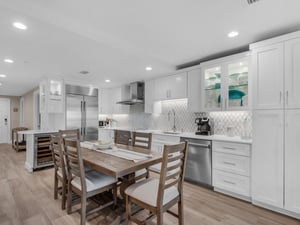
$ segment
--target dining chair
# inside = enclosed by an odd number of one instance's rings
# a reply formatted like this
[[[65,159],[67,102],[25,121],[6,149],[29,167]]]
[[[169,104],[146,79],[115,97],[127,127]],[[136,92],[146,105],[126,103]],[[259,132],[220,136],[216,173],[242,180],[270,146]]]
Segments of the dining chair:
[[[86,216],[113,204],[115,207],[117,202],[117,179],[94,170],[89,171],[85,173],[81,152],[80,143],[78,139],[73,139],[63,138],[63,144],[64,146],[67,165],[68,175],[68,186],[67,205],[67,209],[68,215],[72,210],[72,192],[80,196],[81,206],[81,225],[84,225],[86,222]],[[112,189],[113,195],[113,200],[87,212],[87,199],[104,192]]]
[[[71,138],[76,139],[80,141],[80,134],[79,129],[71,129],[67,130],[59,130],[59,132],[63,139],[64,138]]]
[[[129,145],[130,144],[131,136],[131,132],[129,131],[119,130],[115,130],[114,139],[115,144]]]
[[[178,225],[184,225],[183,206],[183,181],[186,162],[187,146],[187,142],[183,142],[175,145],[165,145],[164,148],[163,155],[160,178],[159,179],[149,178],[131,185],[125,190],[126,198],[126,225],[131,224],[131,221],[138,224],[144,224],[155,216],[157,217],[157,225],[163,225],[163,213],[167,212],[178,218]],[[138,206],[151,212],[149,216],[142,222],[131,214],[131,206],[132,202]],[[178,214],[168,210],[177,203],[178,205]]]
[[[64,210],[66,206],[67,185],[67,179],[65,163],[62,147],[62,141],[61,137],[51,135],[50,143],[50,147],[52,154],[54,166],[54,199],[58,199],[58,194],[59,190],[61,192],[62,200],[61,208]],[[59,187],[59,182],[61,183],[61,187]]]
[[[132,145],[136,147],[147,149],[149,150],[149,154],[151,150],[152,137],[152,133],[137,132],[133,132]],[[149,170],[148,168],[146,169],[142,169],[135,172],[135,181],[140,180],[144,178],[148,178],[149,176]]]

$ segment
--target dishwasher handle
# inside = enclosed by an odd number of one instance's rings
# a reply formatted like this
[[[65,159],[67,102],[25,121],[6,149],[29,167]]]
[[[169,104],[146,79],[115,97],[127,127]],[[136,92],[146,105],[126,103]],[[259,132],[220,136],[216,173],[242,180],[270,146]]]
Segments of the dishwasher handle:
[[[210,148],[210,145],[208,144],[201,144],[190,142],[188,142],[188,145],[198,146],[199,147],[206,148]]]

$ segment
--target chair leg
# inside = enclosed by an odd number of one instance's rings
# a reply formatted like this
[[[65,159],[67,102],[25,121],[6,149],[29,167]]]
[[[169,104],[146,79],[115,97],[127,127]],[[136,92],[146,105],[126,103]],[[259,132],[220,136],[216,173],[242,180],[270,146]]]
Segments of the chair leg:
[[[81,196],[81,225],[85,225],[86,223],[86,202],[87,200],[85,196],[83,196],[85,195]]]
[[[163,225],[163,213],[160,209],[157,214],[157,225]]]
[[[62,205],[61,206],[63,211],[66,207],[66,193],[67,195],[66,190],[67,188],[66,187],[67,185],[65,181],[62,181]]]
[[[58,199],[58,180],[57,175],[55,170],[54,177],[54,199]]]
[[[70,183],[68,183],[68,188],[67,203],[67,214],[70,214],[72,209],[72,189]]]
[[[124,225],[131,225],[130,217],[131,215],[131,203],[130,198],[127,194],[126,197],[126,224]]]
[[[112,191],[113,191],[113,198],[114,204],[114,208],[116,208],[117,204],[117,185],[115,185]]]
[[[178,224],[180,225],[184,225],[184,219],[183,206],[183,202],[181,198],[180,201],[178,203]]]

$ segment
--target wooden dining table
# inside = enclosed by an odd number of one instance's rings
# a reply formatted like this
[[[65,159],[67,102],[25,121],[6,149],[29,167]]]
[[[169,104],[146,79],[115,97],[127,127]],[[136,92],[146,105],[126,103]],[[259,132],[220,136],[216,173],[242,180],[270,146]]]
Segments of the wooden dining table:
[[[94,150],[82,147],[82,155],[84,164],[92,168],[105,174],[116,178],[121,180],[120,191],[121,195],[125,200],[124,190],[130,185],[135,182],[134,180],[135,172],[141,169],[147,168],[158,163],[162,162],[162,154],[157,152],[152,151],[150,150],[132,146],[122,145],[114,145],[118,148],[146,154],[151,154],[152,157],[146,158],[142,160],[136,161],[126,159],[122,158],[99,151]]]

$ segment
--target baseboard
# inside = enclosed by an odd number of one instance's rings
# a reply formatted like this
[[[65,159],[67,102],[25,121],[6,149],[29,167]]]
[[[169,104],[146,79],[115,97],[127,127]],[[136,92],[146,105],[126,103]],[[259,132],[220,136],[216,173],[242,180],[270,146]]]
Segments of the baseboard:
[[[223,194],[228,195],[232,197],[236,198],[249,202],[251,202],[251,198],[247,196],[240,195],[226,190],[221,189],[214,187],[214,191],[219,192]]]

